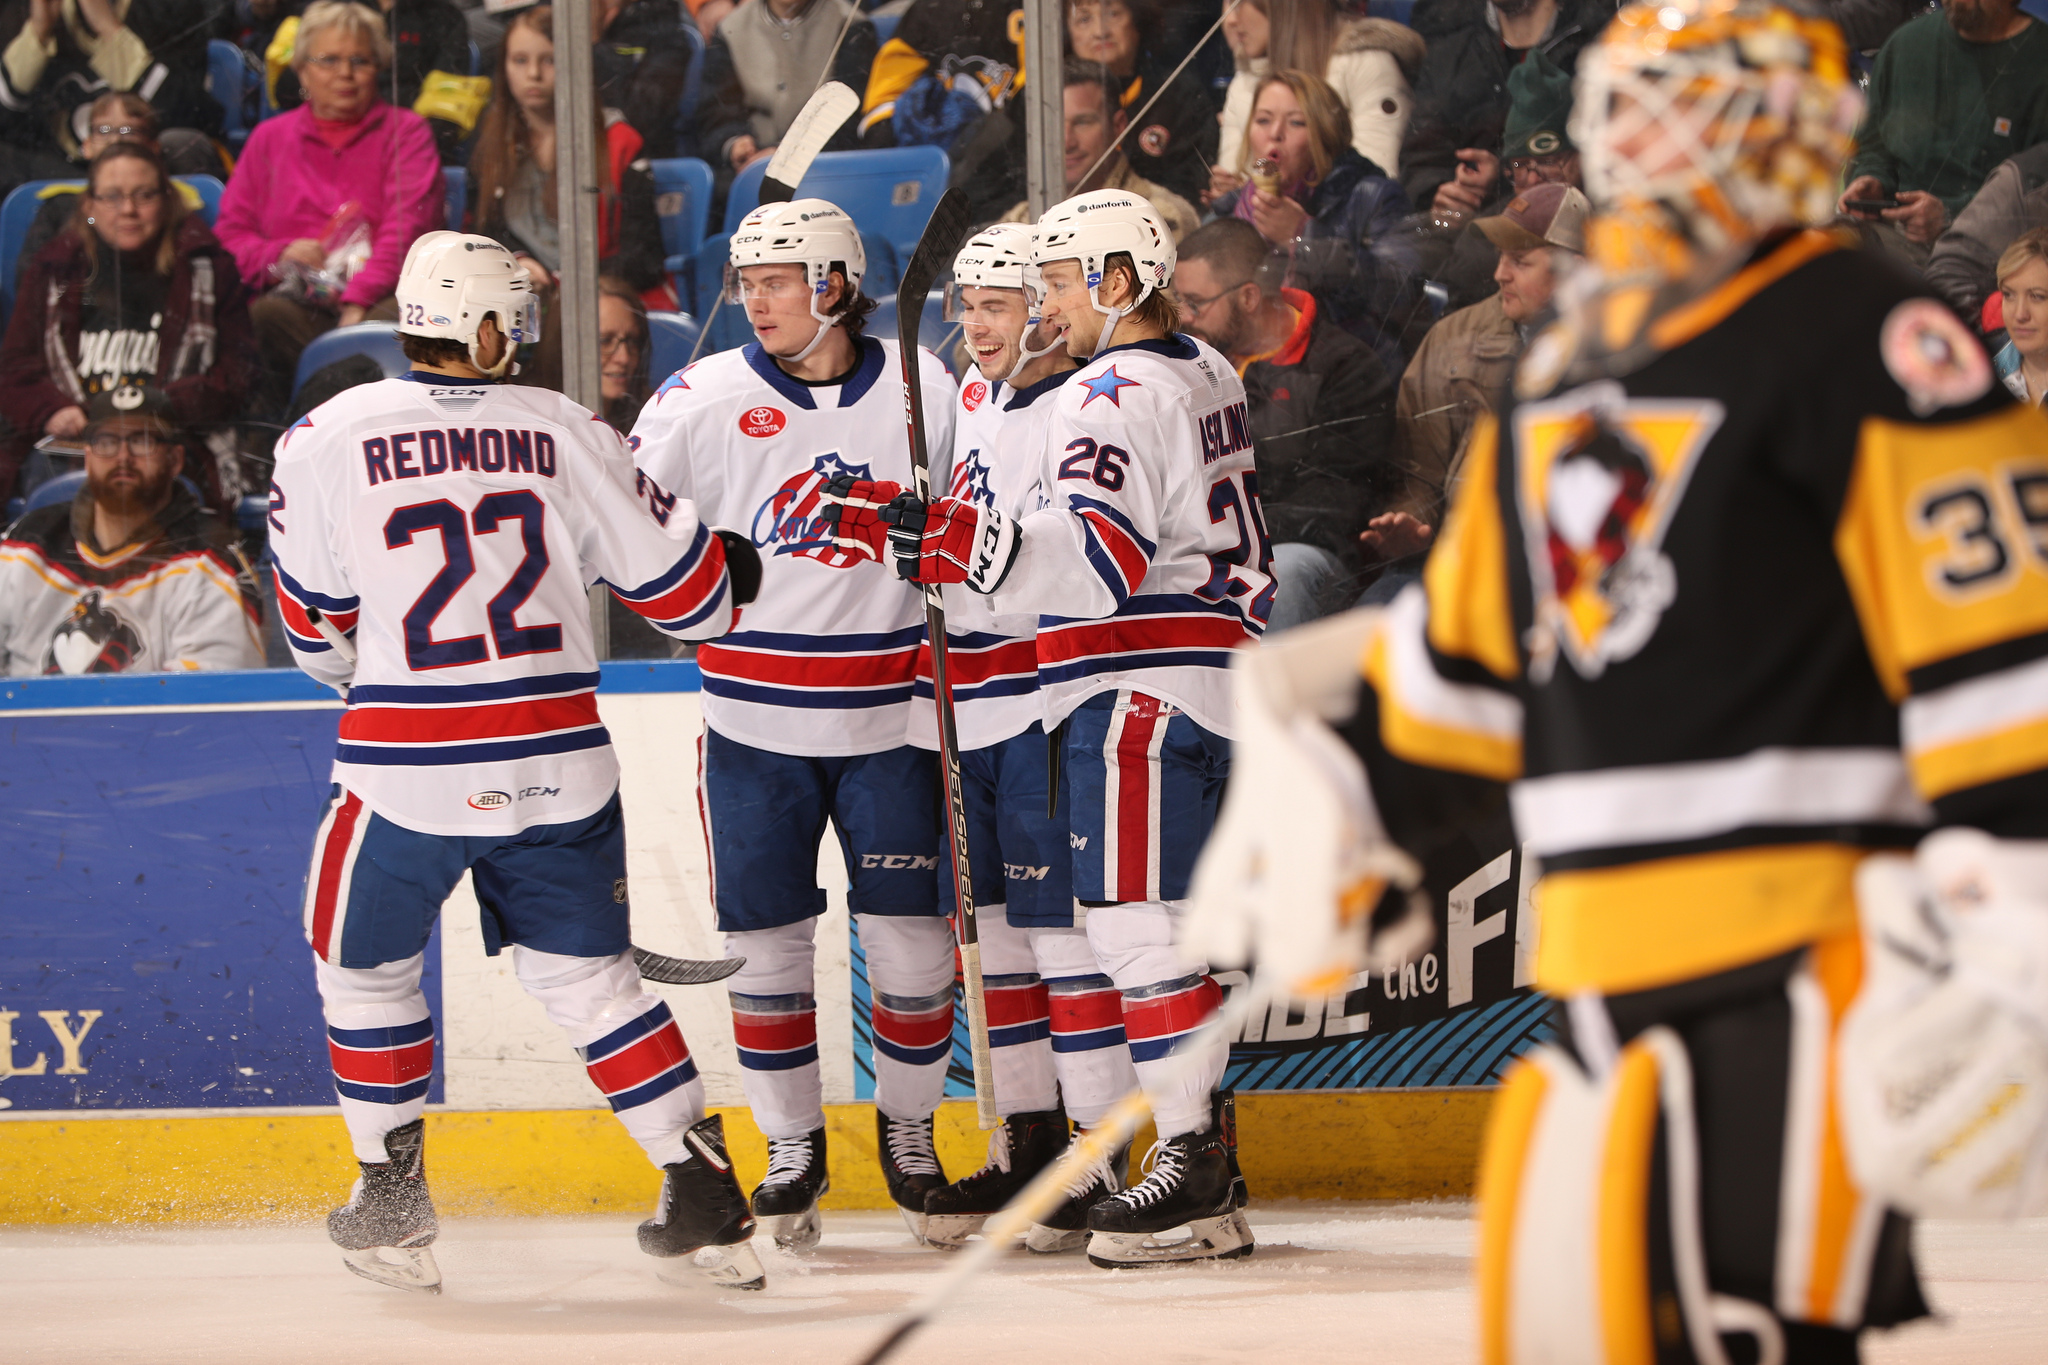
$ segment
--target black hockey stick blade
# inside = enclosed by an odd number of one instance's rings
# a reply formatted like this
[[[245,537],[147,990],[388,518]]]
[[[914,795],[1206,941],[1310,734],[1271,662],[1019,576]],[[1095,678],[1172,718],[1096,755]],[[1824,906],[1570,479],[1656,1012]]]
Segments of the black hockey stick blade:
[[[824,84],[814,91],[789,127],[765,171],[758,200],[761,204],[791,201],[795,196],[796,189],[814,160],[850,116],[859,109],[860,97],[850,87],[835,81]]]
[[[900,274],[897,293],[899,340],[908,364],[913,365],[924,303],[933,285],[949,268],[967,236],[970,223],[969,199],[958,187],[948,189],[935,206],[910,260]],[[914,369],[905,379],[915,379]]]
[[[745,965],[747,959],[741,957],[712,960],[681,959],[654,953],[636,946],[633,950],[635,960],[643,978],[665,984],[680,985],[710,984],[730,977]]]

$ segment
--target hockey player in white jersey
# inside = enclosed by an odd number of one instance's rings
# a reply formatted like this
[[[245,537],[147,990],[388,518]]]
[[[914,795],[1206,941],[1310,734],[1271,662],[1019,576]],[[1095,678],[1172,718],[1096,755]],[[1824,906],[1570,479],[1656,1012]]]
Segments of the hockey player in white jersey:
[[[814,986],[814,934],[826,901],[814,874],[827,820],[838,832],[872,996],[878,1155],[892,1197],[920,1237],[925,1193],[945,1183],[930,1131],[950,1058],[955,970],[953,938],[938,899],[938,784],[933,756],[906,743],[922,616],[920,596],[882,565],[835,547],[820,514],[824,484],[838,475],[909,480],[897,346],[860,334],[874,303],[860,293],[866,257],[852,221],[822,199],[760,206],[731,238],[730,297],[744,303],[757,343],[706,358],[665,381],[643,411],[629,440],[649,477],[707,517],[743,529],[763,559],[762,589],[731,635],[698,651],[703,680],[702,794],[716,913],[728,953],[748,960],[729,982],[743,1089],[770,1147],[767,1175],[752,1196],[753,1210],[781,1245],[803,1249],[819,1239],[817,1202],[828,1181]],[[941,458],[950,449],[952,392],[941,365],[927,358],[925,409],[934,416],[930,447]]]
[[[1231,365],[1208,345],[1172,331],[1177,316],[1164,290],[1175,265],[1173,241],[1147,201],[1124,191],[1099,190],[1056,204],[1035,227],[1033,257],[1045,287],[1042,315],[1084,364],[1058,388],[1039,450],[1040,507],[1020,517],[970,499],[899,500],[889,509],[900,566],[923,582],[964,583],[998,616],[1036,615],[1038,678],[1046,723],[1061,727],[1071,810],[1071,873],[1093,951],[1121,995],[1123,1029],[1161,1137],[1149,1176],[1126,1191],[1094,1198],[1087,1214],[1090,1259],[1106,1267],[1250,1254],[1231,1103],[1219,1089],[1228,1049],[1215,1043],[1191,1080],[1163,1076],[1176,1042],[1214,1012],[1221,994],[1203,967],[1172,946],[1196,855],[1214,819],[1232,731],[1227,667],[1233,648],[1260,635],[1275,592],[1241,384]],[[1193,1235],[1169,1240],[1158,1235],[1185,1225]]]
[[[599,713],[586,587],[597,580],[665,633],[692,640],[721,634],[760,578],[757,558],[745,538],[705,527],[692,508],[637,477],[622,440],[591,412],[548,390],[496,385],[534,320],[527,273],[491,239],[437,231],[413,244],[396,289],[409,374],[353,389],[312,411],[279,441],[268,526],[281,612],[299,666],[345,693],[332,797],[315,839],[304,907],[340,1105],[362,1173],[347,1205],[330,1215],[329,1230],[353,1271],[384,1284],[438,1292],[440,1277],[429,1248],[438,1230],[423,1171],[423,1108],[433,1066],[434,1025],[420,986],[424,950],[440,906],[466,870],[472,877],[490,953],[512,944],[516,975],[566,1034],[622,1123],[664,1175],[656,1215],[638,1229],[641,1249],[661,1257],[699,1253],[698,1264],[726,1283],[760,1287],[751,1216],[727,1159],[720,1118],[705,1117],[701,1080],[668,1006],[643,983],[632,956],[617,764]]]

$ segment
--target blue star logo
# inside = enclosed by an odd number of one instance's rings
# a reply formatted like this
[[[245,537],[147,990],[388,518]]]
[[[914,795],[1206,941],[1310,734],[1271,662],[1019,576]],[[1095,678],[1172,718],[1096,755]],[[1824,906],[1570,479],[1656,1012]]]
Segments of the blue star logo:
[[[838,452],[832,451],[819,456],[814,460],[813,469],[822,483],[826,483],[843,474],[859,480],[871,479],[870,465],[851,465],[844,461]]]
[[[1123,386],[1139,387],[1139,382],[1120,377],[1113,364],[1106,372],[1082,382],[1089,394],[1080,405],[1084,408],[1098,397],[1108,397],[1113,404],[1120,407],[1119,391]]]

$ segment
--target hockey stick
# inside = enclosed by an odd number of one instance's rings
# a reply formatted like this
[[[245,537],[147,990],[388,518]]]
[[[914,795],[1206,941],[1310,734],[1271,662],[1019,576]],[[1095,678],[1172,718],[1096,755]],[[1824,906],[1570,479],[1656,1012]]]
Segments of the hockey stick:
[[[939,585],[925,585],[927,631],[931,644],[941,763],[944,777],[964,994],[967,1011],[978,1126],[985,1131],[1000,1126],[1000,1117],[996,1114],[986,1008],[967,837],[966,813],[949,676],[945,613]],[[910,448],[917,497],[929,505],[932,495],[919,369],[918,335],[925,298],[969,234],[968,199],[962,190],[952,187],[940,198],[897,285],[898,326]]]
[[[683,985],[710,984],[729,977],[745,965],[746,958],[730,958],[714,960],[681,959],[653,953],[635,946],[632,951],[643,978],[666,984]],[[359,658],[355,646],[318,608],[308,606],[306,613],[311,624],[342,660],[353,667]]]

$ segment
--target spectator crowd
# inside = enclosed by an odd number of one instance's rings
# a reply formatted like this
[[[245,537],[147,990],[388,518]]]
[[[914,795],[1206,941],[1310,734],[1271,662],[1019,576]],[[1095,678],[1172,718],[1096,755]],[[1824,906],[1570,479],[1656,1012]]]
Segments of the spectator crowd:
[[[654,162],[692,156],[709,167],[709,237],[821,80],[844,81],[862,100],[829,151],[938,146],[981,221],[1025,221],[1025,18],[1017,0],[593,0],[590,32],[559,33],[550,4],[508,0],[0,0],[0,196],[0,279],[0,497],[8,500],[0,626],[9,674],[255,666],[283,660],[264,586],[262,495],[276,433],[327,397],[384,373],[372,344],[318,366],[307,349],[334,329],[397,323],[393,287],[408,245],[426,231],[453,225],[498,239],[531,270],[546,318],[513,383],[562,384],[555,70],[558,41],[592,43],[599,173],[600,304],[604,418],[626,429],[649,390],[653,314],[718,308],[667,252]],[[1061,0],[1064,188],[1123,188],[1151,200],[1179,243],[1178,326],[1217,347],[1244,377],[1278,582],[1273,629],[1388,595],[1418,572],[1457,477],[1464,445],[1585,252],[1589,207],[1571,121],[1577,54],[1615,12],[1606,0]],[[2038,404],[2048,389],[2048,26],[2011,0],[1814,0],[1848,35],[1867,97],[1836,225],[1924,283],[1980,333],[2014,395]]]

